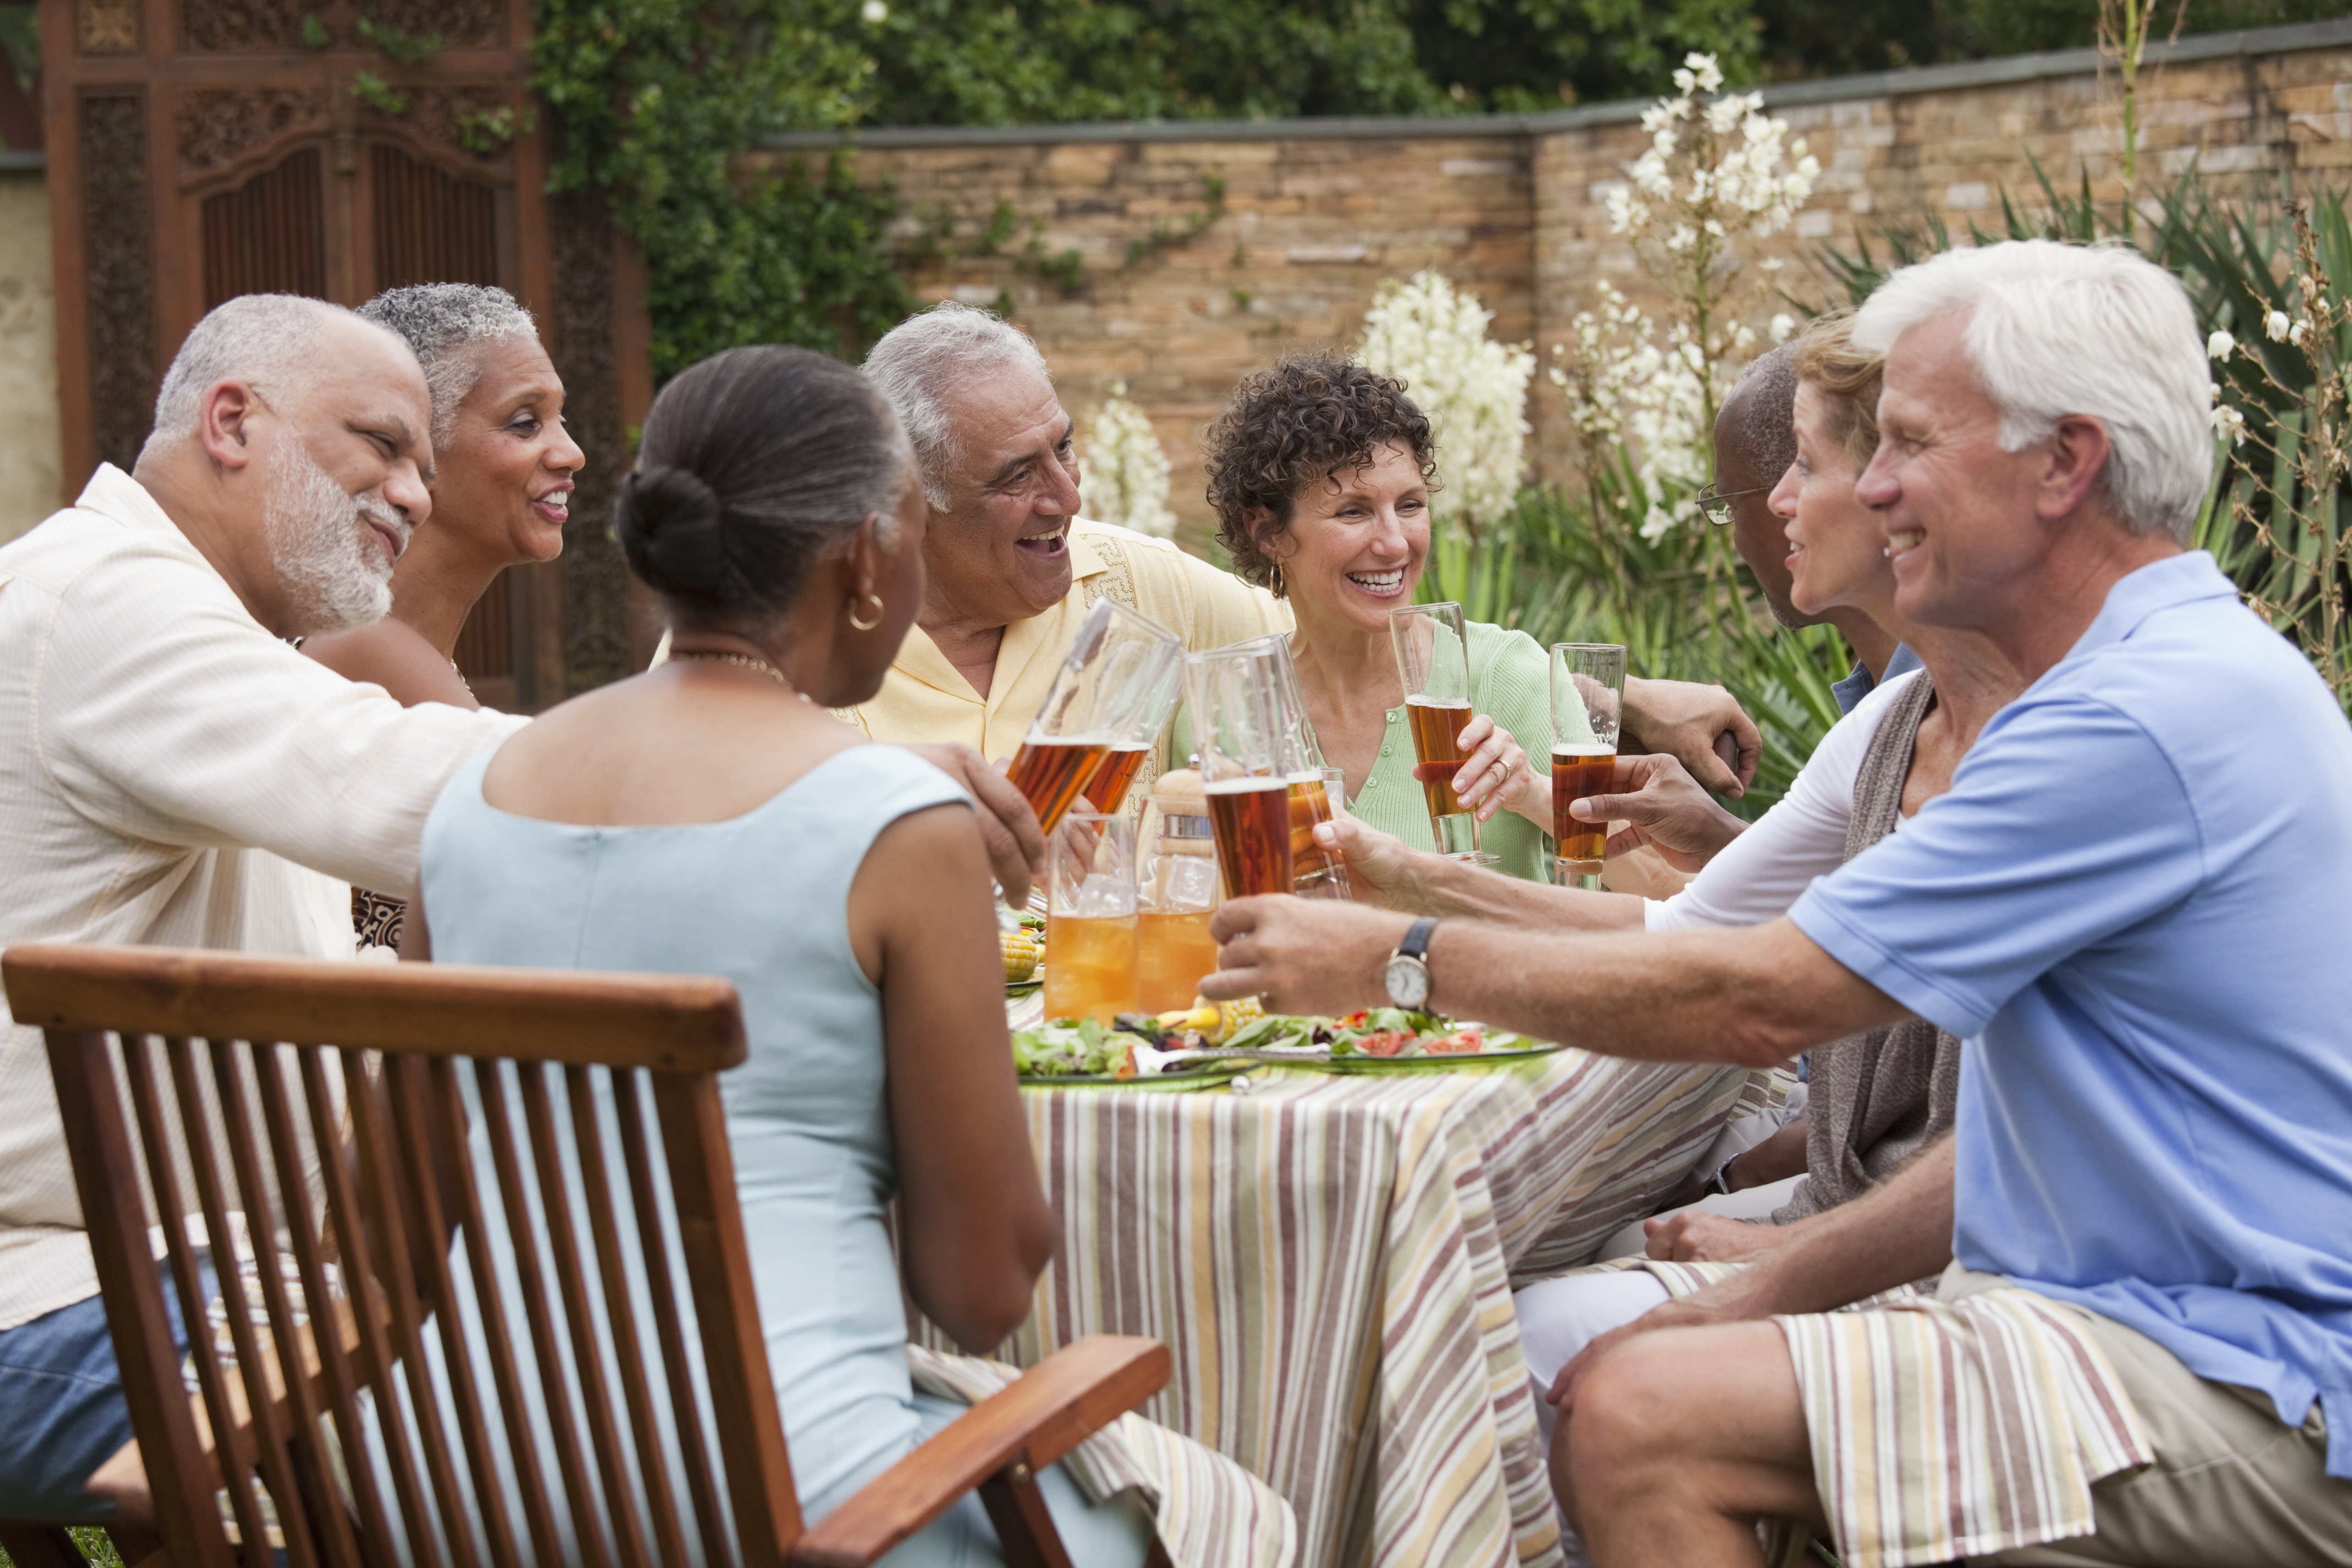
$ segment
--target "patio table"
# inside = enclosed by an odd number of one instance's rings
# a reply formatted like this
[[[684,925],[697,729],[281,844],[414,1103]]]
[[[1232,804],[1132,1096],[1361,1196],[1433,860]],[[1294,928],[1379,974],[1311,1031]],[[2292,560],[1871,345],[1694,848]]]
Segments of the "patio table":
[[[1514,1287],[1587,1261],[1613,1228],[1653,1209],[1685,1178],[1728,1115],[1756,1111],[1781,1092],[1773,1075],[1708,1066],[1635,1063],[1570,1050],[1514,1062],[1349,1075],[1302,1068],[1258,1068],[1235,1084],[1184,1092],[1110,1088],[1029,1089],[1023,1096],[1061,1238],[1029,1318],[1000,1355],[1023,1366],[1091,1331],[1151,1335],[1171,1347],[1175,1375],[1143,1413],[1244,1464],[1293,1503],[1306,1567],[1546,1564],[1564,1560],[1510,1295]]]

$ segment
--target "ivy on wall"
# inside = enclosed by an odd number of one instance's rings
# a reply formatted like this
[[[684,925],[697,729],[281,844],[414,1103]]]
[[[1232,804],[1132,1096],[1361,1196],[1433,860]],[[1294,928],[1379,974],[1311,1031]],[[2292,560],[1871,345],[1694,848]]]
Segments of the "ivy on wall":
[[[736,343],[791,341],[853,358],[911,307],[884,234],[897,208],[890,191],[860,189],[842,157],[746,174],[740,157],[774,131],[880,123],[975,123],[1333,113],[1447,113],[1658,87],[1685,48],[1712,48],[1737,61],[1755,54],[1747,0],[539,0],[533,84],[551,112],[552,191],[600,198],[645,254],[657,378]],[[1024,268],[1070,291],[1081,283],[1074,254],[1051,255],[1033,234]],[[1137,236],[1127,266],[1147,259],[1174,237],[1158,231]],[[1519,61],[1510,80],[1487,67],[1460,81],[1470,59]],[[1212,192],[1202,226],[1221,209]]]
[[[848,123],[859,114],[875,68],[856,39],[856,10],[775,0],[729,0],[696,6],[672,0],[539,0],[533,85],[551,112],[552,191],[598,195],[645,257],[655,376],[660,380],[727,346],[790,342],[853,358],[910,309],[908,296],[883,246],[882,230],[896,210],[890,191],[860,189],[839,156],[814,168],[797,163],[780,172],[740,173],[736,161],[772,131]]]

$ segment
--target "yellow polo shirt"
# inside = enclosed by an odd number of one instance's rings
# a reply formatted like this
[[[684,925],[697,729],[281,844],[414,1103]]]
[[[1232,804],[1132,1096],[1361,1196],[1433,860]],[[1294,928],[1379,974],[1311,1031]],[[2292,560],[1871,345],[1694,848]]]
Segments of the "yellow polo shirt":
[[[1112,525],[1078,519],[1068,533],[1074,581],[1064,599],[1039,616],[1006,626],[988,696],[982,697],[919,627],[911,628],[879,692],[866,703],[841,713],[874,740],[886,742],[961,742],[992,759],[1008,758],[1019,748],[1088,609],[1106,595],[1176,632],[1192,651],[1217,647],[1267,633],[1293,629],[1289,609],[1267,594],[1163,541]],[[1131,802],[1150,787],[1147,777],[1130,789]]]

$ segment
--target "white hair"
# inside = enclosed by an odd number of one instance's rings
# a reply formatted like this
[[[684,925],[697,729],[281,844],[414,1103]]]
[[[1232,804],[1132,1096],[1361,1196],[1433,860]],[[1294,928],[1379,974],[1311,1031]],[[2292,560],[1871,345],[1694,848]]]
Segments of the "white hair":
[[[942,511],[951,504],[949,477],[963,455],[946,406],[949,398],[972,382],[1013,365],[1033,370],[1050,384],[1051,374],[1034,341],[1025,332],[987,310],[949,300],[900,323],[876,343],[864,363],[864,371],[893,408],[912,446],[919,481],[929,506]]]
[[[1857,312],[1852,336],[1856,347],[1884,354],[1905,331],[1952,311],[1969,312],[1964,342],[1980,385],[2001,414],[2000,447],[2011,452],[2046,437],[2063,417],[2087,415],[2105,425],[2110,447],[2100,483],[2116,516],[2136,534],[2167,532],[2185,542],[2208,486],[2211,463],[2211,378],[2193,309],[2183,287],[2170,273],[2122,243],[2078,246],[2035,238],[1948,251],[1893,274]]]
[[[282,294],[256,294],[231,299],[211,310],[192,329],[166,373],[158,394],[148,447],[154,450],[196,432],[205,393],[226,379],[244,381],[263,395],[285,405],[298,401],[312,382],[320,357],[320,340],[336,321],[351,319],[353,314],[341,306],[306,297]]]
[[[453,426],[457,409],[478,382],[483,367],[477,346],[519,337],[536,339],[536,326],[531,314],[501,288],[471,284],[442,283],[409,286],[388,290],[362,304],[357,314],[393,331],[407,342],[424,369],[432,403],[432,437],[436,447],[445,442]]]

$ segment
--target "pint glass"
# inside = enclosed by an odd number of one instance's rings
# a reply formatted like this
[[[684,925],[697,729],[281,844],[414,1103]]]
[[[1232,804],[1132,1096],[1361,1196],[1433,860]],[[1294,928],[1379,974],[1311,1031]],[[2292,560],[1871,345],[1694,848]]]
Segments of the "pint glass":
[[[1626,662],[1623,646],[1565,643],[1551,647],[1550,699],[1552,720],[1552,791],[1556,847],[1554,881],[1562,886],[1597,886],[1605,853],[1607,823],[1580,821],[1570,814],[1573,801],[1611,792],[1622,720]]]
[[[1114,745],[1132,737],[1182,651],[1178,637],[1144,616],[1105,597],[1090,609],[1008,773],[1009,779],[1029,801],[1045,833],[1052,835],[1066,812],[1092,782]],[[1127,773],[1130,780],[1143,755],[1139,748]]]
[[[1152,1014],[1190,1007],[1198,994],[1200,980],[1218,968],[1218,944],[1208,928],[1221,890],[1213,827],[1200,774],[1187,768],[1160,775],[1145,804],[1138,830],[1139,863],[1137,965],[1138,1011]]]
[[[1291,743],[1285,765],[1288,789],[1293,858],[1293,890],[1298,897],[1352,900],[1342,857],[1314,840],[1315,826],[1330,821],[1335,803],[1330,795],[1333,778],[1344,779],[1344,773],[1328,766],[1309,719],[1286,636],[1277,634],[1263,639],[1275,648],[1291,723]]]
[[[1158,744],[1181,692],[1182,666],[1181,658],[1171,658],[1152,692],[1125,728],[1114,736],[1110,748],[1082,791],[1087,801],[1097,811],[1114,815],[1122,809],[1129,792],[1152,748]]]
[[[1117,1014],[1137,1010],[1138,905],[1133,821],[1129,817],[1075,807],[1066,813],[1048,846],[1048,908],[1044,994],[1044,1016],[1049,1019],[1091,1016],[1108,1023]]]
[[[1196,730],[1203,789],[1227,897],[1290,892],[1293,878],[1289,759],[1296,753],[1289,707],[1281,672],[1282,651],[1266,638],[1186,657],[1186,690]]]
[[[1463,612],[1458,603],[1403,606],[1391,611],[1391,630],[1416,755],[1415,778],[1422,784],[1436,849],[1454,858],[1491,864],[1494,858],[1481,852],[1476,817],[1459,800],[1452,781],[1467,755],[1458,739],[1474,716]]]

